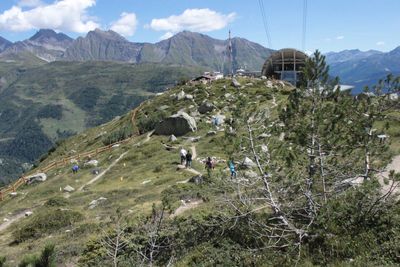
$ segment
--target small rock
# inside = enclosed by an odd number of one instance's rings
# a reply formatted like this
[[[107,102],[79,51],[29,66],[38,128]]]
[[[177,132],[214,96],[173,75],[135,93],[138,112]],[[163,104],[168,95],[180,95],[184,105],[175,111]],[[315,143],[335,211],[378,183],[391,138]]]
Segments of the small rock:
[[[198,142],[200,139],[200,137],[190,137],[189,140],[191,142]]]
[[[90,172],[94,175],[98,175],[100,173],[100,169],[96,168],[97,169],[94,169]]]
[[[116,148],[120,147],[120,144],[116,144],[112,146],[112,148]]]
[[[188,100],[193,100],[194,99],[193,95],[187,94],[186,96],[185,94],[185,99]]]
[[[170,143],[171,142],[173,142],[177,141],[177,137],[175,135],[171,135],[169,138]]]
[[[190,181],[188,182],[192,183],[196,184],[196,185],[204,183],[204,179],[203,176],[199,175],[195,176],[194,176],[188,180]]]
[[[75,159],[71,159],[70,162],[72,164],[76,164],[79,162]]]
[[[170,107],[167,105],[163,105],[157,108],[159,109],[157,110],[162,111],[166,110]]]
[[[267,133],[262,133],[264,134],[260,134],[258,137],[258,139],[264,139],[270,137],[271,135]]]
[[[267,146],[263,144],[262,146],[261,144],[261,149],[264,153],[268,153],[269,149],[268,151],[268,146]]]
[[[70,193],[74,191],[75,191],[75,189],[69,185],[68,185],[62,190],[65,192]]]
[[[202,103],[198,109],[199,113],[203,114],[213,111],[215,107],[212,103],[208,102],[203,102],[205,103]]]
[[[228,93],[227,92],[224,96],[225,98],[230,99],[232,96],[232,94]]]
[[[234,78],[233,77],[231,85],[236,88],[240,88],[241,86],[241,84]]]
[[[151,182],[151,180],[147,180],[145,181],[142,182],[143,185]]]
[[[207,131],[207,136],[211,136],[216,135],[217,132],[215,131],[209,131],[208,133]]]
[[[92,200],[89,204],[89,209],[92,209],[96,207],[101,203],[107,200],[107,198],[101,197],[96,200]]]
[[[25,217],[28,217],[32,215],[34,213],[31,211],[26,211],[25,213]]]
[[[3,219],[4,222],[8,222],[10,220],[6,218]]]
[[[251,168],[256,166],[256,164],[250,159],[251,158],[245,157],[242,163],[242,166],[246,168]]]
[[[185,93],[182,89],[182,91],[176,95],[176,100],[179,100],[177,101],[184,99],[186,94]]]
[[[16,192],[12,192],[11,191],[10,196],[15,197],[16,197],[18,193]]]
[[[97,167],[99,162],[96,160],[91,160],[89,161],[84,164],[84,166],[88,166]]]

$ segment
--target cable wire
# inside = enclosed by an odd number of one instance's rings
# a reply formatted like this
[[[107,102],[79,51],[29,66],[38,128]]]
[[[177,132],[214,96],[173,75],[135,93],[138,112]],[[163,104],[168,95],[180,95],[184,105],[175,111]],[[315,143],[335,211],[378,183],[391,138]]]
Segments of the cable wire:
[[[307,21],[307,11],[308,5],[307,0],[303,0],[303,21],[302,38],[302,50],[305,51],[306,47],[306,39]]]
[[[263,1],[264,0],[258,0],[258,3],[259,5],[264,27],[267,39],[268,47],[270,48],[272,47],[272,43],[270,33],[269,27],[268,18],[265,11],[265,7]]]

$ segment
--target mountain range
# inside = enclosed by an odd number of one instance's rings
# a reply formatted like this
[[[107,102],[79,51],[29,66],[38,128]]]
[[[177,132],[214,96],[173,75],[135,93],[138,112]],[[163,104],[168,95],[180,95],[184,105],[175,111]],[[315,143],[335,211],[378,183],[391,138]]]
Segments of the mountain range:
[[[386,53],[372,50],[364,52],[357,50],[347,50],[336,53],[328,53],[326,56],[327,62],[330,66],[330,73],[335,76],[339,76],[343,83],[350,84],[355,86],[355,92],[359,92],[365,86],[371,86],[375,84],[390,73],[396,75],[400,75],[400,46]]]
[[[203,34],[186,31],[181,32],[168,39],[153,44],[149,43],[131,42],[114,31],[105,31],[98,29],[91,31],[84,37],[80,37],[75,40],[62,33],[47,29],[42,29],[29,39],[12,43],[0,37],[0,61],[42,61],[46,62],[59,61],[108,61],[128,63],[155,63],[172,64],[184,66],[200,66],[210,70],[229,72],[228,46],[229,40],[218,40]],[[386,53],[374,50],[362,51],[356,49],[325,53],[327,62],[331,66],[330,71],[332,76],[340,76],[341,82],[356,86],[356,92],[366,85],[372,85],[389,73],[400,74],[400,46],[392,51]],[[238,37],[232,39],[232,54],[234,69],[244,68],[250,71],[259,71],[265,60],[273,51],[258,44]]]
[[[11,60],[10,55],[16,55],[22,52],[28,52],[47,62],[56,61],[110,61],[134,63],[159,63],[207,67],[220,71],[226,70],[228,58],[227,54],[228,40],[218,40],[203,34],[185,31],[177,34],[170,38],[154,44],[146,43],[137,43],[129,41],[114,31],[103,31],[99,29],[90,32],[84,37],[80,37],[74,40],[64,34],[48,30],[40,30],[30,39],[12,44],[5,40],[0,43],[0,58]],[[266,59],[273,50],[264,47],[260,45],[242,38],[232,38],[233,61],[235,68],[244,67],[253,71],[259,70]]]

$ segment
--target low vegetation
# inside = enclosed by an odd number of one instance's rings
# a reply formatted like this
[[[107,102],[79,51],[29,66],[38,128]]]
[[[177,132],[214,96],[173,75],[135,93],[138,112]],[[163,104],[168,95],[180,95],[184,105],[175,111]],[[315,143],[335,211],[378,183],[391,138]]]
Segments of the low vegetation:
[[[134,126],[129,114],[65,140],[41,163],[42,167],[55,160],[71,155],[71,150],[82,153],[127,137],[138,130],[142,133],[108,152],[96,155],[97,167],[84,165],[94,157],[76,159],[81,168],[75,175],[70,171],[70,165],[50,171],[46,182],[24,187],[18,195],[0,203],[0,218],[27,208],[33,208],[34,215],[17,222],[0,236],[3,241],[12,232],[13,246],[1,241],[0,248],[7,256],[7,260],[15,260],[19,253],[39,253],[44,241],[58,244],[56,260],[58,264],[73,263],[80,266],[307,266],[395,266],[399,264],[400,213],[396,185],[400,177],[394,172],[382,172],[400,151],[400,139],[397,133],[399,108],[398,101],[389,100],[386,93],[398,93],[400,80],[390,76],[375,87],[366,90],[370,93],[354,97],[347,93],[335,90],[336,81],[328,79],[323,57],[318,52],[308,64],[305,73],[308,83],[298,88],[279,82],[238,76],[241,88],[234,88],[228,78],[208,84],[182,84],[144,103]],[[172,141],[169,136],[146,135],[160,120],[183,109],[196,118],[198,130]],[[196,152],[192,170],[181,169],[179,147]],[[217,164],[208,177],[203,160],[211,155]],[[197,114],[197,109],[205,101],[212,103],[215,109],[206,114]],[[234,159],[237,175],[231,179],[227,163],[228,159]],[[212,116],[225,115],[225,123],[217,127],[212,124]],[[192,95],[193,99],[178,99],[175,95],[181,92]],[[99,180],[89,183],[100,172],[112,165]],[[68,184],[76,190],[69,193],[60,192]]]

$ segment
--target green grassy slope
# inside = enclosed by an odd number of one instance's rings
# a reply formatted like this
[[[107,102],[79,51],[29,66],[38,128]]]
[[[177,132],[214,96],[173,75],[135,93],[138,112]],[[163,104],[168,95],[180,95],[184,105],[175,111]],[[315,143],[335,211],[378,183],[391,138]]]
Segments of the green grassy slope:
[[[200,68],[187,68],[156,64],[122,64],[107,62],[88,62],[84,63],[64,62],[55,62],[48,64],[21,65],[17,63],[4,63],[0,64],[0,77],[4,77],[4,84],[0,89],[0,139],[15,138],[6,142],[0,142],[0,157],[5,162],[0,169],[0,179],[14,176],[22,171],[21,164],[25,162],[31,163],[38,158],[45,152],[58,140],[83,131],[88,128],[105,122],[130,110],[146,99],[181,80],[190,78],[202,72]],[[28,150],[25,143],[32,143]],[[30,141],[33,138],[39,141],[35,143]]]
[[[288,86],[276,85],[272,88],[267,87],[264,80],[243,78],[239,80],[244,87],[239,90],[231,86],[229,80],[221,80],[208,85],[184,85],[173,88],[161,95],[144,102],[135,124],[143,134],[133,138],[128,142],[94,158],[100,162],[98,168],[100,172],[115,164],[97,182],[84,186],[96,176],[92,172],[95,167],[84,167],[75,175],[70,170],[72,164],[50,171],[46,182],[23,187],[16,196],[0,203],[0,220],[10,217],[30,208],[34,213],[31,217],[20,219],[0,234],[0,254],[7,255],[8,259],[17,263],[23,255],[40,251],[47,242],[57,244],[58,255],[57,259],[60,265],[75,264],[79,261],[82,265],[89,264],[92,260],[92,266],[100,263],[101,257],[90,253],[101,252],[101,248],[96,248],[97,240],[104,234],[103,230],[112,224],[116,211],[120,210],[127,220],[134,222],[139,218],[151,214],[152,206],[168,200],[170,208],[168,215],[173,213],[182,205],[181,200],[189,199],[204,201],[193,209],[177,216],[180,223],[187,221],[189,229],[216,211],[222,196],[227,193],[220,186],[221,180],[228,180],[229,174],[226,164],[222,161],[217,164],[211,178],[211,182],[201,185],[183,182],[195,175],[189,171],[178,169],[179,155],[178,149],[167,150],[164,144],[177,148],[182,146],[188,149],[195,147],[198,156],[193,163],[193,169],[205,174],[204,164],[200,161],[208,156],[212,156],[225,161],[236,148],[233,147],[246,132],[244,128],[237,129],[237,138],[230,139],[226,132],[228,126],[220,127],[225,131],[218,131],[210,122],[211,115],[222,114],[229,118],[246,119],[247,114],[257,111],[268,110],[271,118],[277,118],[279,108],[286,103],[287,97],[292,88]],[[40,163],[38,169],[64,157],[81,153],[103,146],[110,136],[117,136],[122,129],[129,128],[133,131],[130,113],[110,122],[88,130],[64,141]],[[207,115],[197,115],[197,131],[178,138],[177,142],[170,142],[168,136],[149,135],[145,130],[154,120],[173,114],[183,109],[189,114],[195,112],[197,108],[205,99],[216,105],[216,110]],[[188,250],[185,255],[177,255],[177,266],[193,265],[197,257],[199,265],[209,252],[207,248],[208,240],[199,241],[193,245],[195,249]],[[397,112],[394,112],[392,120],[393,129],[392,154],[399,154],[399,137],[395,132],[399,125]],[[60,209],[66,223],[61,224],[49,224],[46,220],[60,215]],[[194,96],[193,100],[178,100],[173,96],[181,91]],[[92,209],[89,208],[89,203],[101,197],[108,199]],[[61,189],[69,185],[77,190],[67,195]],[[89,159],[80,159],[78,163],[82,166]],[[217,253],[223,253],[225,243],[221,245]],[[197,142],[192,142],[190,137],[201,137]],[[216,135],[207,135],[210,130],[216,130]],[[279,133],[270,140],[278,139]],[[193,234],[188,230],[188,235]]]

